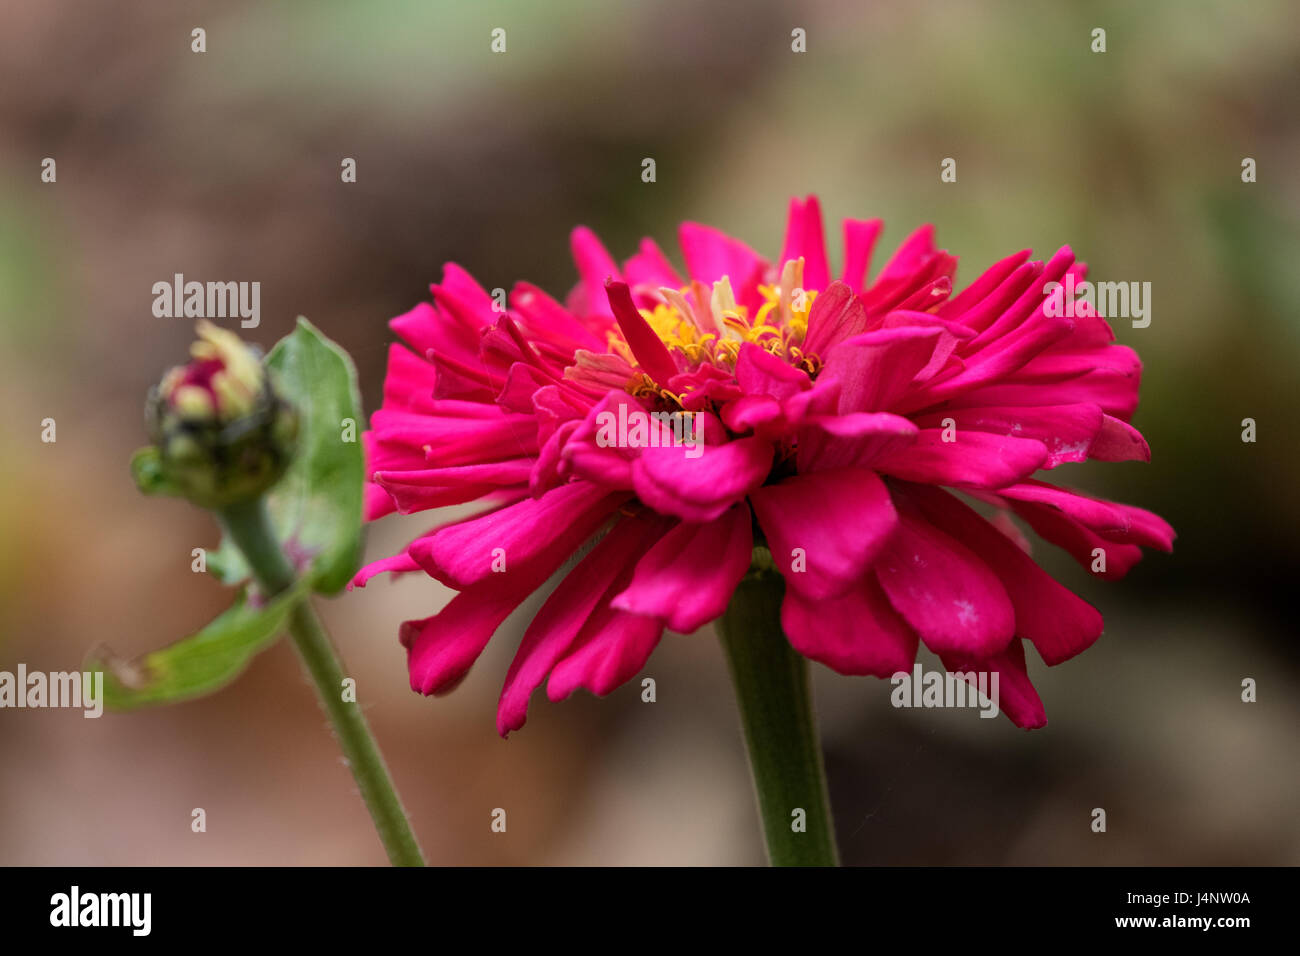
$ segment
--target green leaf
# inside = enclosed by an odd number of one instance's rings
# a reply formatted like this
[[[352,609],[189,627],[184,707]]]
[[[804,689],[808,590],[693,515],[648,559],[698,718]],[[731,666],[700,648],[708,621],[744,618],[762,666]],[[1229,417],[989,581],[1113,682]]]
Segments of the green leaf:
[[[284,626],[294,605],[305,597],[309,583],[302,581],[265,606],[256,607],[248,603],[246,595],[199,632],[176,643],[132,661],[119,660],[107,649],[92,650],[85,669],[90,672],[102,671],[104,675],[103,698],[108,709],[122,710],[189,699],[210,693],[229,683],[243,671],[252,657],[270,645]]]
[[[364,459],[360,440],[362,414],[355,370],[348,355],[301,316],[296,329],[273,347],[264,364],[272,371],[277,392],[295,407],[299,415],[299,445],[286,475],[268,492],[267,501],[277,537],[291,554],[312,554],[309,576],[316,592],[335,594],[351,579],[361,559]],[[208,560],[209,569],[228,585],[248,579],[248,568],[237,548],[228,539]]]

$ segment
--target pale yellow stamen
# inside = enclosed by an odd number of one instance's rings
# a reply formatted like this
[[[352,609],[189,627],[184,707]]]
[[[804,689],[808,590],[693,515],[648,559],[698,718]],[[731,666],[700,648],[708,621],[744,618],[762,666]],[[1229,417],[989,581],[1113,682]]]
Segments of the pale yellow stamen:
[[[783,267],[780,282],[780,315],[782,323],[788,323],[792,313],[791,305],[798,293],[802,292],[804,259],[800,257],[793,260],[788,260]]]
[[[742,312],[736,302],[733,290],[728,276],[724,276],[714,284],[710,301],[712,316],[717,327],[722,329],[726,325],[728,318],[740,316]]]

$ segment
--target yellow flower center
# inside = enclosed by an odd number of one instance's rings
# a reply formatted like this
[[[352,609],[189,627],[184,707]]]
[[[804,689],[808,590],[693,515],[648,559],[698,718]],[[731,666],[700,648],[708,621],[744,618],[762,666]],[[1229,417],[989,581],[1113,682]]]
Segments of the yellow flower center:
[[[746,307],[737,303],[728,276],[716,281],[711,288],[698,282],[680,289],[660,289],[663,300],[649,309],[639,309],[641,315],[667,348],[684,356],[693,367],[708,363],[724,369],[733,369],[742,344],[752,343],[814,375],[820,366],[819,358],[804,353],[800,347],[806,337],[809,314],[818,292],[802,289],[803,258],[786,262],[778,284],[757,287],[763,301],[751,320]],[[634,395],[658,394],[677,401],[649,378],[643,375],[628,383],[628,390]],[[635,359],[619,331],[615,328],[608,333],[608,349],[635,365]]]

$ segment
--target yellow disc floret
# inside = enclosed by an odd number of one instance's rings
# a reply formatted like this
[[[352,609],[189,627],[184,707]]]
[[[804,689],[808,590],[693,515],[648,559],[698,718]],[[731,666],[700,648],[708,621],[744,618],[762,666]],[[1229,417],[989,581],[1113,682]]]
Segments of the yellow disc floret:
[[[708,363],[724,368],[732,368],[743,343],[755,344],[797,366],[808,368],[809,358],[799,348],[806,337],[809,313],[817,296],[816,290],[802,290],[803,259],[786,262],[778,284],[757,286],[763,301],[751,320],[746,307],[737,303],[728,277],[724,276],[710,288],[700,283],[678,289],[659,289],[663,301],[638,311],[669,350],[683,355],[692,366]],[[609,349],[635,365],[631,352],[618,329],[611,329],[608,335]],[[639,379],[629,384],[629,389],[642,389],[644,384]]]

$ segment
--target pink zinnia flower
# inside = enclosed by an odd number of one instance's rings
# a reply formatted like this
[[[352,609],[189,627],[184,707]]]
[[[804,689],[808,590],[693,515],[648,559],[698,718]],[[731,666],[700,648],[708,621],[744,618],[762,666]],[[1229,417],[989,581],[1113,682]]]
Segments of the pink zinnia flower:
[[[1081,281],[1086,270],[1065,247],[1044,264],[1021,251],[995,264],[962,292],[952,295],[956,258],[934,247],[930,225],[909,237],[872,281],[866,277],[881,221],[844,221],[844,269],[832,280],[818,201],[792,201],[784,246],[775,263],[715,229],[687,222],[679,232],[688,275],[682,277],[649,238],[620,268],[589,229],[575,229],[571,243],[581,280],[563,306],[532,285],[518,284],[504,313],[468,274],[449,263],[432,299],[390,323],[405,344],[391,347],[383,402],[366,436],[370,473],[368,518],[483,500],[486,513],[435,529],[356,575],[359,586],[379,572],[424,571],[459,592],[441,612],[401,626],[413,689],[432,695],[455,687],[508,615],[592,540],[596,545],[564,575],[526,631],[500,694],[498,729],[503,735],[524,724],[529,696],[549,675],[548,696],[559,701],[581,687],[602,696],[639,672],[666,628],[686,634],[720,616],[761,543],[787,581],[781,622],[794,649],[842,674],[887,676],[911,669],[920,639],[952,670],[999,672],[1002,710],[1020,727],[1043,726],[1045,710],[1027,675],[1024,640],[1051,666],[1084,650],[1101,635],[1102,615],[1037,567],[1010,514],[1105,578],[1121,578],[1140,557],[1140,545],[1170,550],[1173,529],[1150,511],[1087,496],[1032,477],[1037,470],[1085,460],[1149,460],[1148,444],[1128,422],[1137,405],[1141,362],[1083,302],[1069,310],[1045,307],[1068,272]],[[605,412],[643,413],[698,412],[704,450],[665,440],[653,447],[612,447],[599,436]],[[994,508],[989,521],[948,488]]]

